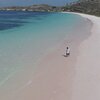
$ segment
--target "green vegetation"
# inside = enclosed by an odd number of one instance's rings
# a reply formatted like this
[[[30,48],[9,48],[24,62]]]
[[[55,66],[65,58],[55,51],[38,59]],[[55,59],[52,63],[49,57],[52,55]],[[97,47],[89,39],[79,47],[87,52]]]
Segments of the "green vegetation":
[[[0,10],[7,11],[31,11],[36,12],[34,11],[38,12],[36,11],[43,12],[56,12],[60,11],[58,12],[62,11],[62,7],[51,6],[49,5],[44,4],[40,4],[38,5],[24,6],[25,7],[21,6],[17,6],[5,7],[1,7]]]
[[[93,15],[100,16],[100,0],[80,0],[78,1],[70,4],[66,4],[66,5],[67,6],[63,7],[64,11],[68,11],[77,12],[89,14]]]
[[[76,12],[89,14],[93,15],[100,16],[100,0],[77,0],[79,1],[75,2],[69,4],[69,3],[62,7],[59,7],[47,5],[46,4],[34,5],[22,7],[4,7],[0,8],[0,10],[6,10],[21,11],[34,11],[49,12],[56,12],[67,11],[71,12],[69,11],[74,12]]]

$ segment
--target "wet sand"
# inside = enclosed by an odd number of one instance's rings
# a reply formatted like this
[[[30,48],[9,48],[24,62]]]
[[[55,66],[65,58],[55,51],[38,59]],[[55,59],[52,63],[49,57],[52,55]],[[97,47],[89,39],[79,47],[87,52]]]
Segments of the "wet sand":
[[[19,91],[18,92],[14,98],[14,100],[76,100],[73,98],[74,94],[74,90],[76,91],[74,88],[76,87],[75,78],[76,80],[76,76],[77,70],[76,72],[77,64],[80,54],[80,48],[82,41],[83,41],[88,38],[91,34],[91,32],[92,22],[86,18],[87,25],[87,29],[86,26],[84,29],[84,25],[79,28],[81,29],[77,29],[76,32],[78,33],[80,33],[75,36],[74,37],[70,35],[69,38],[64,38],[66,39],[62,41],[62,43],[57,46],[54,50],[55,51],[50,52],[46,55],[44,57],[40,62],[38,65],[37,69],[33,75],[32,82],[29,83],[29,85]],[[64,57],[66,45],[67,47],[68,45],[71,49],[71,55],[68,57]],[[69,40],[70,42],[70,43],[68,42]],[[82,33],[81,35],[79,34]],[[75,83],[75,85],[73,84]]]
[[[44,58],[38,63],[37,68],[31,77],[31,80],[27,82],[27,84],[20,89],[11,94],[10,95],[8,91],[8,95],[5,95],[7,96],[0,99],[5,100],[96,100],[94,99],[98,100],[100,99],[99,92],[100,77],[99,72],[100,72],[99,63],[100,55],[99,51],[100,37],[99,31],[100,32],[99,28],[100,24],[100,18],[83,14],[78,14],[85,18],[86,24],[85,26],[83,25],[76,29],[76,35],[72,36],[73,35],[69,35],[69,38],[65,37],[65,39],[58,45],[57,46],[52,52],[50,52],[44,56]],[[68,57],[64,57],[66,46],[69,46],[71,49],[71,55]],[[74,13],[72,14],[76,14],[78,13]]]

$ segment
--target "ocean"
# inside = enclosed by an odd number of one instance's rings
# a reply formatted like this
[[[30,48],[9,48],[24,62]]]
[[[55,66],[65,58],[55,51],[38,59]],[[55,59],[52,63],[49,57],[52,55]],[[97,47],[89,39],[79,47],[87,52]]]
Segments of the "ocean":
[[[53,50],[55,46],[56,46],[71,34],[75,35],[74,33],[75,29],[79,27],[84,21],[85,19],[77,15],[71,14],[60,13],[56,13],[50,12],[51,13],[45,12],[30,12],[24,11],[26,12],[18,11],[0,11],[0,97],[3,97],[0,100],[7,100],[3,94],[8,93],[8,94],[6,97],[9,95],[13,94],[15,89],[19,91],[30,78],[31,75],[34,74],[35,70],[37,66],[36,65],[42,58],[45,55],[49,52]]]

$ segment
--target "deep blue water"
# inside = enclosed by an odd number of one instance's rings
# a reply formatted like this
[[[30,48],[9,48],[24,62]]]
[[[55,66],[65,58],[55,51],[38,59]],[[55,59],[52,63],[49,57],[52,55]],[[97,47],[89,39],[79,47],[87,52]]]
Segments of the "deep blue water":
[[[19,27],[25,25],[25,23],[29,23],[28,20],[25,19],[34,18],[35,20],[39,20],[42,18],[39,18],[41,14],[41,17],[45,16],[49,14],[48,12],[30,12],[24,11],[26,12],[20,11],[0,11],[0,30],[4,30],[11,29],[17,27]]]

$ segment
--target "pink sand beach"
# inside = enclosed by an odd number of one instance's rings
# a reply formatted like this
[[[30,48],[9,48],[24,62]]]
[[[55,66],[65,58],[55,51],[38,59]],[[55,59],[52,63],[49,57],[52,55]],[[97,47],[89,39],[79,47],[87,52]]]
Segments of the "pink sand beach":
[[[71,100],[100,100],[100,93],[99,95],[100,91],[100,45],[99,47],[100,41],[100,18],[98,17],[82,14],[78,14],[81,15],[83,17],[87,18],[92,21],[93,25],[91,32],[91,36],[87,38],[87,39],[83,41],[79,47],[79,54],[77,58],[77,60],[75,66],[75,74],[72,87],[72,93]]]
[[[80,36],[80,38],[74,40],[77,42],[72,41],[70,44],[66,44],[68,40],[65,39],[64,41],[55,48],[53,52],[51,52],[45,56],[44,57],[39,63],[37,66],[38,66],[33,76],[31,81],[30,81],[21,89],[17,91],[11,95],[7,95],[6,93],[6,97],[0,99],[3,100],[100,100],[100,45],[100,18],[98,17],[93,16],[84,14],[77,13],[73,13],[73,14],[77,14],[87,19],[86,20],[86,21],[90,21],[91,24],[92,25],[87,27],[88,30],[86,34],[85,32],[85,38],[84,36]],[[64,54],[66,45],[68,45],[71,49],[71,53],[69,57],[65,57],[63,56]],[[77,31],[79,32],[83,32],[84,34],[84,30]],[[72,39],[74,38],[69,38]]]

